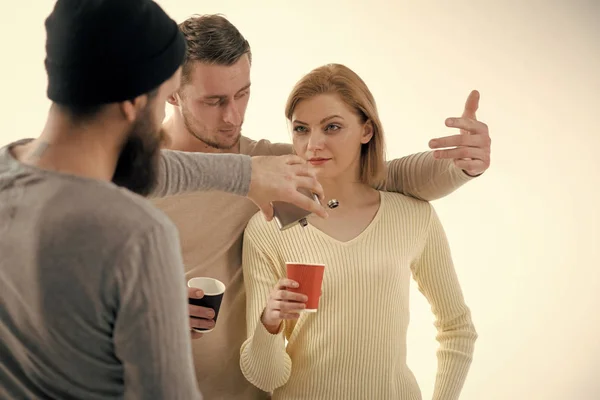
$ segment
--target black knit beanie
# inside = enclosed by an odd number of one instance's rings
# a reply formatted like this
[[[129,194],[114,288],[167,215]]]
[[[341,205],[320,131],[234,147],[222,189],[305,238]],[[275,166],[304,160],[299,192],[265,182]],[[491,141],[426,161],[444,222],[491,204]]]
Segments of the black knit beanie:
[[[173,75],[183,62],[185,54],[185,41],[176,24],[156,3],[150,0],[58,0],[53,11],[45,22],[47,34],[45,64],[48,76],[48,86],[47,93],[50,100],[62,105],[91,106],[130,100],[157,87]]]

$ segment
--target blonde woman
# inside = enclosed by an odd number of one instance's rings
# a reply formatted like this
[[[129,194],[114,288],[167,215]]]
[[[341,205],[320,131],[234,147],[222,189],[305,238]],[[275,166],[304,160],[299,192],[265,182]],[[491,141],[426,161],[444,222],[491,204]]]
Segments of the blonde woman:
[[[372,94],[358,75],[343,65],[333,64],[315,69],[297,83],[287,102],[286,115],[292,125],[294,152],[313,163],[328,200],[335,197],[341,204],[327,219],[310,218],[308,227],[297,226],[282,232],[258,214],[251,220],[245,232],[243,258],[243,270],[247,293],[247,315],[248,337],[241,349],[241,369],[247,379],[258,388],[273,393],[273,399],[370,399],[421,400],[420,388],[406,363],[406,338],[409,321],[409,285],[411,274],[431,305],[439,335],[438,368],[433,399],[449,400],[458,398],[469,369],[477,336],[455,272],[445,234],[433,207],[428,203],[399,194],[374,190],[385,175],[384,142],[383,131]],[[285,262],[322,263],[326,265],[319,308],[316,313],[303,313],[305,297],[287,290],[297,284],[286,278]]]

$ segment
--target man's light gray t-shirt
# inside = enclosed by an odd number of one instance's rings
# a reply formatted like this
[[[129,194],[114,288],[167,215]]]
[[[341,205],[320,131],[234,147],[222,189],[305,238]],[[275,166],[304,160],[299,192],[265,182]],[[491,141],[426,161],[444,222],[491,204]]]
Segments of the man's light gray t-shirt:
[[[191,350],[184,273],[177,230],[166,216],[145,199],[110,183],[42,170],[22,164],[13,158],[6,146],[0,150],[0,398],[55,399],[201,399],[197,389]],[[194,187],[189,181],[207,164],[192,162],[191,155],[173,153],[161,159],[161,182],[157,190],[163,195]],[[243,169],[242,176],[220,188],[217,182],[228,181],[229,175],[202,182],[195,189],[222,189],[243,195],[247,191],[250,175],[249,159],[239,159],[224,168],[234,173]]]

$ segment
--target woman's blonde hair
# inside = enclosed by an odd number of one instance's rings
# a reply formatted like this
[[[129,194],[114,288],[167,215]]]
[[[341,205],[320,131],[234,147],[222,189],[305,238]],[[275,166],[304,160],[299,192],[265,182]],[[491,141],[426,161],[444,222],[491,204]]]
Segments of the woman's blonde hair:
[[[360,170],[360,182],[374,186],[379,186],[383,184],[386,175],[385,146],[382,126],[374,98],[364,81],[352,70],[342,64],[328,64],[317,68],[308,73],[296,84],[288,98],[285,110],[286,118],[291,121],[295,108],[300,102],[322,94],[337,94],[345,104],[353,110],[359,117],[362,123],[368,123],[372,125],[373,135],[370,141],[362,145],[361,149]]]

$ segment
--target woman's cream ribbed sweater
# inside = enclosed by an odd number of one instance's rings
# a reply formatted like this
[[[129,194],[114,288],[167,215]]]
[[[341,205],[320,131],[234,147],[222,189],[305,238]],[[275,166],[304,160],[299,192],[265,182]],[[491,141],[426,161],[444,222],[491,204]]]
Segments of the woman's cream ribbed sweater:
[[[249,223],[244,237],[243,269],[247,295],[247,312],[248,338],[241,348],[241,368],[248,381],[266,391],[273,391],[273,399],[356,400],[416,400],[422,398],[414,376],[406,364],[406,337],[409,320],[409,286],[411,273],[431,305],[439,334],[438,369],[433,399],[438,400],[458,399],[470,365],[477,336],[454,269],[446,236],[431,204],[393,193],[381,192],[381,205],[373,221],[360,235],[348,242],[339,242],[310,225],[305,228],[297,226],[281,233],[274,223],[268,223],[258,213]],[[280,334],[269,334],[259,321],[269,294],[278,280],[285,275],[285,264],[290,261],[326,264],[319,310],[315,313],[304,313],[298,321],[285,321]],[[289,342],[286,349],[284,335]]]

